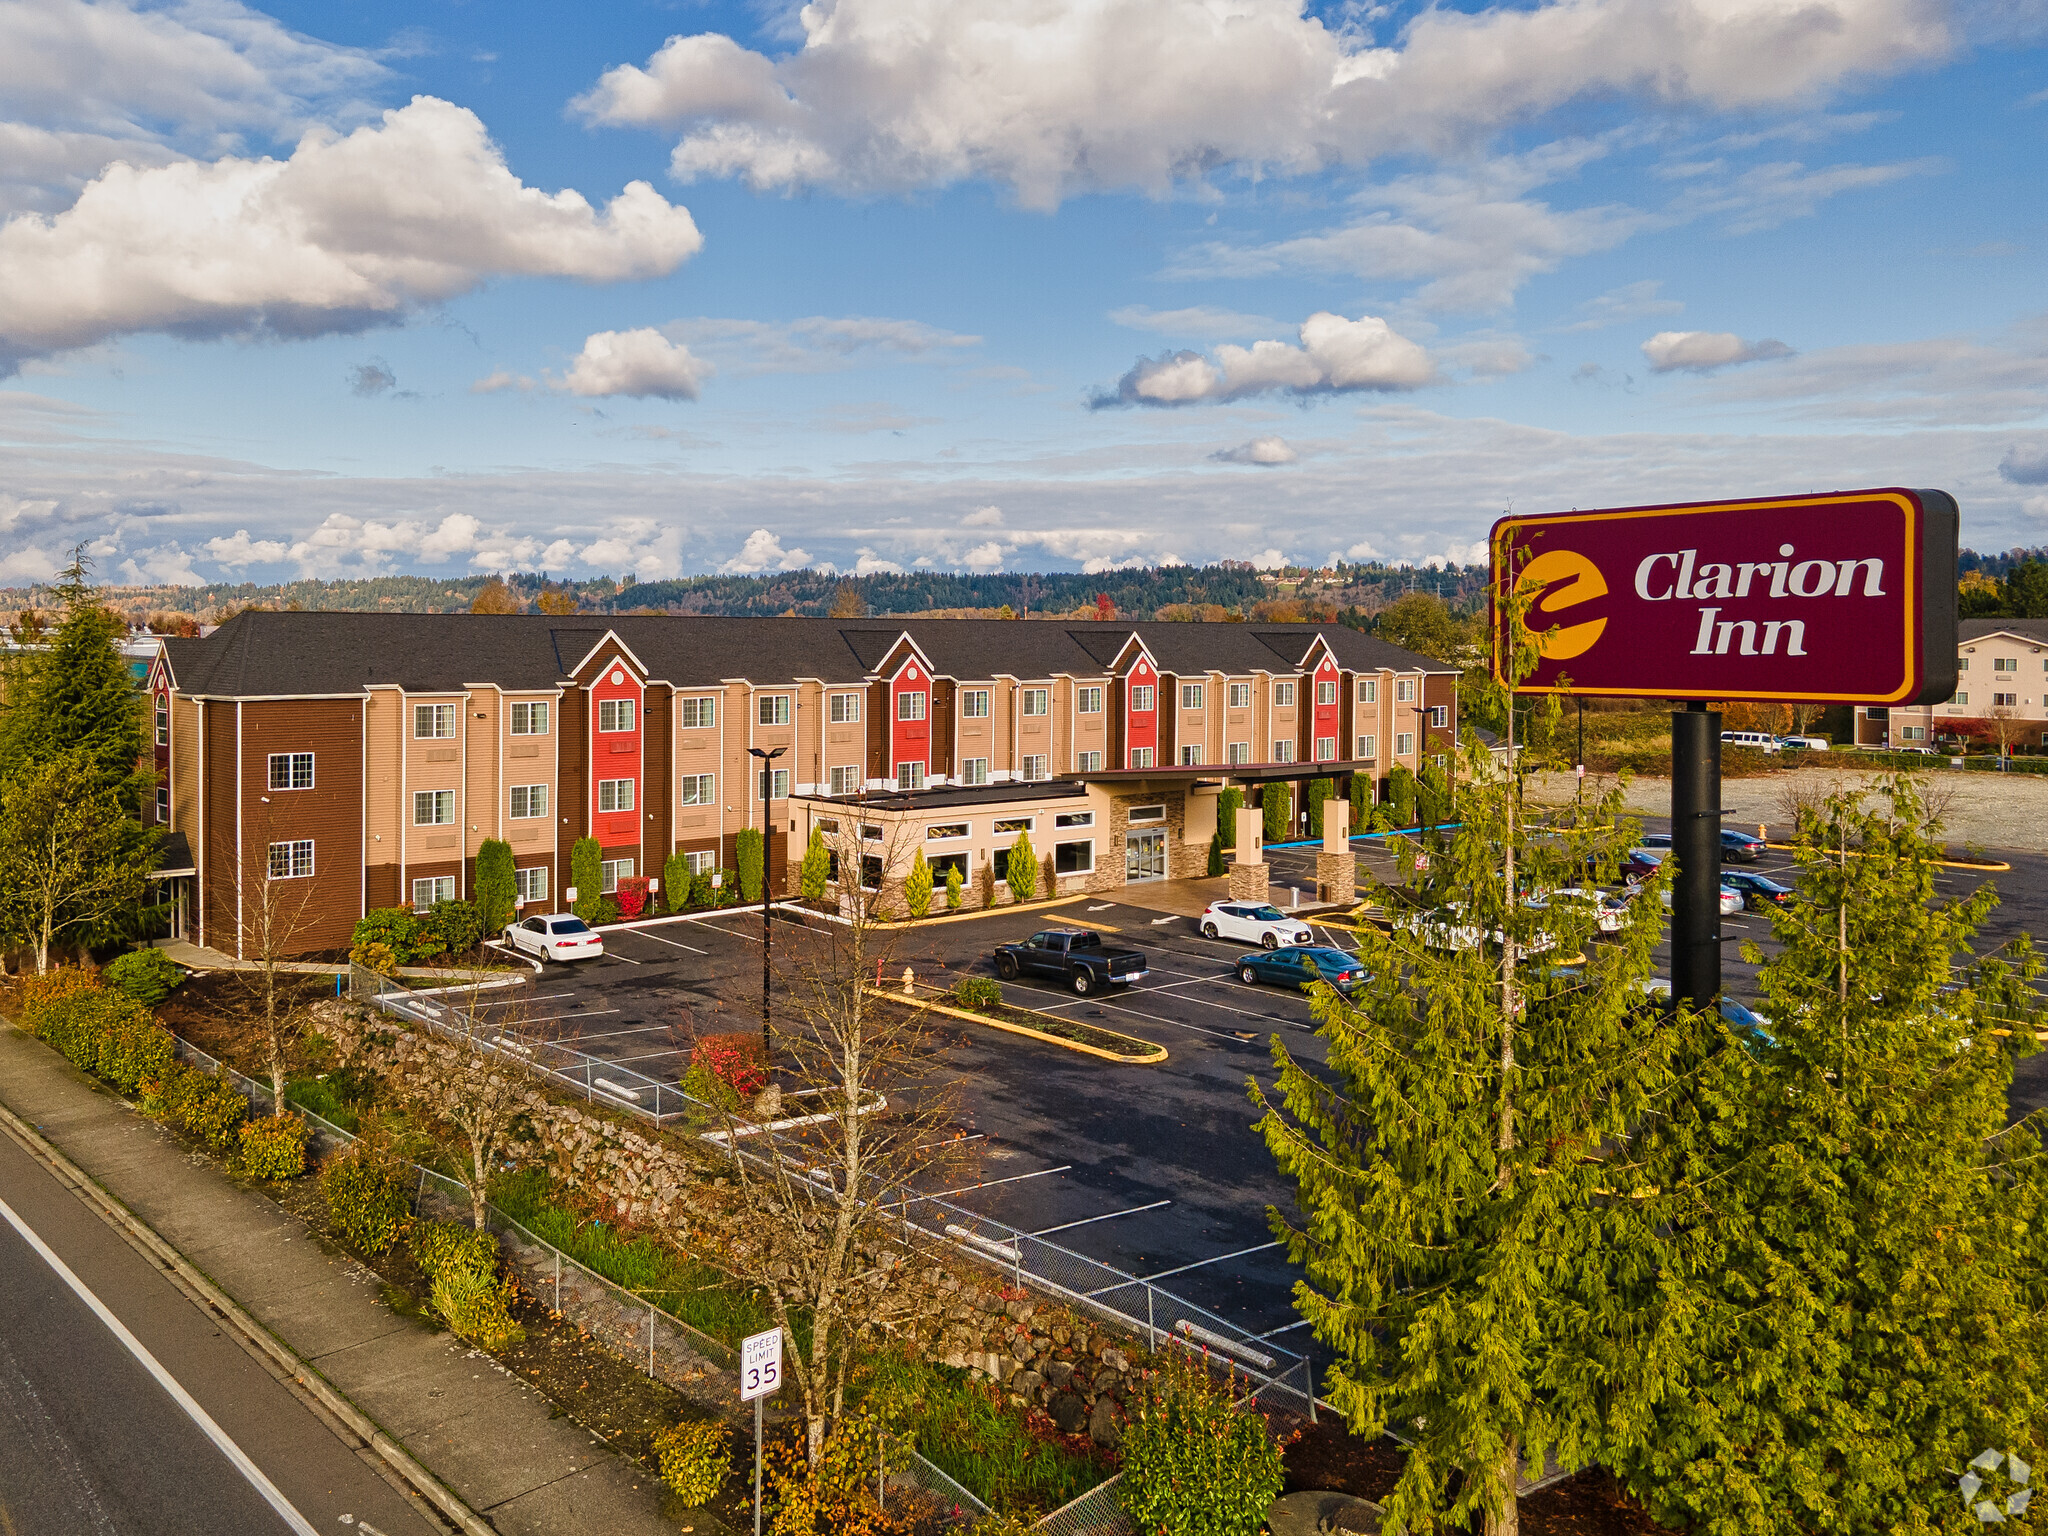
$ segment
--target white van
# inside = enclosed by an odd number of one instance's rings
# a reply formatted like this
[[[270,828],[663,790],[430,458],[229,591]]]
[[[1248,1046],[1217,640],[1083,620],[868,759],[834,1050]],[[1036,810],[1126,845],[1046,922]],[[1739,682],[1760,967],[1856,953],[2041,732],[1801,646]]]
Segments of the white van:
[[[1801,749],[1824,752],[1830,750],[1831,742],[1829,738],[1816,736],[1786,736],[1778,739],[1782,749]]]
[[[1768,753],[1774,753],[1780,751],[1778,739],[1771,734],[1751,731],[1723,731],[1720,738],[1723,744],[1754,749]]]

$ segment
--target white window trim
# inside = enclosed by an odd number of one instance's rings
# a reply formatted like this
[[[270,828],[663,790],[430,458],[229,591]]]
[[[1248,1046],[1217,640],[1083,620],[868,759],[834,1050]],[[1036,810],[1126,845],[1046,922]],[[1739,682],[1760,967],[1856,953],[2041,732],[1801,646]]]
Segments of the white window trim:
[[[786,693],[761,693],[756,695],[755,723],[760,726],[775,728],[789,725],[793,716],[791,696]],[[781,718],[761,718],[764,713]]]
[[[1061,839],[1054,842],[1052,851],[1055,863],[1055,878],[1086,876],[1096,872],[1095,852],[1096,840],[1093,836],[1080,839]],[[1076,869],[1059,869],[1058,856],[1061,848],[1085,847],[1087,851],[1087,861],[1084,867]]]
[[[1104,708],[1104,689],[1099,685],[1087,685],[1076,689],[1076,714],[1101,714]]]
[[[415,790],[413,794],[413,826],[420,827],[454,825],[457,820],[455,813],[455,792],[451,790]],[[434,814],[431,820],[419,820],[420,805],[423,797],[428,799]],[[440,816],[443,796],[447,797],[447,806],[450,813],[445,819]]]
[[[316,873],[315,856],[315,839],[289,839],[269,844],[266,868],[269,879],[287,879],[310,878]],[[279,859],[279,850],[284,850],[285,870],[281,873],[274,868]],[[304,850],[304,869],[297,868],[301,848]]]
[[[544,783],[511,786],[508,798],[508,819],[519,820],[545,819],[548,815],[548,785]],[[519,797],[523,791],[525,798],[525,809],[521,811]],[[538,791],[538,809],[535,809],[535,797]]]
[[[678,779],[678,806],[709,806],[717,803],[715,774],[681,774]]]
[[[601,779],[597,781],[597,814],[607,815],[632,813],[637,810],[636,780],[630,777],[611,779]],[[607,788],[613,791],[614,804],[608,808],[603,804]],[[624,797],[627,803],[619,804],[618,786],[625,786]]]

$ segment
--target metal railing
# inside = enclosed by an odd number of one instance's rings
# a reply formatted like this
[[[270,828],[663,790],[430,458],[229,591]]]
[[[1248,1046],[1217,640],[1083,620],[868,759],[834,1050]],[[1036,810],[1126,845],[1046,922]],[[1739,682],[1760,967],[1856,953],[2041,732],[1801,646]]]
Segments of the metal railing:
[[[1135,1526],[1121,1506],[1119,1489],[1123,1476],[1119,1473],[1039,1520],[1031,1529],[1053,1536],[1134,1536]]]

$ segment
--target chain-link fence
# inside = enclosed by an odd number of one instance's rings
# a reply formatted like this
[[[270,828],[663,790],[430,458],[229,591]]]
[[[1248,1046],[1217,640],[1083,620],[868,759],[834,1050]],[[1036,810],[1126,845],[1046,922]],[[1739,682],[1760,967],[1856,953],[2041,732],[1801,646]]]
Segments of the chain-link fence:
[[[1134,1536],[1135,1526],[1120,1504],[1119,1495],[1122,1474],[1118,1474],[1041,1519],[1031,1528],[1051,1536]]]

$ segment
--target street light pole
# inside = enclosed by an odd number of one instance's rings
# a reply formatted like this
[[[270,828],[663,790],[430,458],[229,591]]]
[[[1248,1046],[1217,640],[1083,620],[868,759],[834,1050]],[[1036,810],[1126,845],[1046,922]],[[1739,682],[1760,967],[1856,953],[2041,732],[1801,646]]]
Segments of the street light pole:
[[[763,817],[762,836],[761,907],[763,952],[761,1017],[765,1069],[772,1058],[772,1044],[770,1032],[770,985],[772,942],[770,904],[772,898],[769,845],[772,778],[772,763],[786,752],[786,747],[767,748],[748,748],[749,755],[761,761],[761,797]]]

